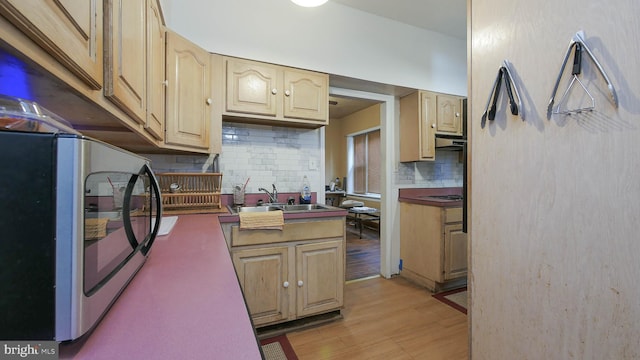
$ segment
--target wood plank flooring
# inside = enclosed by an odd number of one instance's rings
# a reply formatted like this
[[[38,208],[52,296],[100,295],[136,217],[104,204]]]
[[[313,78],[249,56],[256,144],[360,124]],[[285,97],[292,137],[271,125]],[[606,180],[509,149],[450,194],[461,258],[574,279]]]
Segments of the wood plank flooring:
[[[364,228],[362,232],[362,239],[359,238],[359,230],[354,226],[348,224],[346,234],[346,252],[346,270],[345,277],[346,281],[368,277],[375,275],[379,275],[380,271],[380,243],[378,231],[376,229]]]
[[[416,286],[398,276],[391,279],[377,278],[353,282],[345,285],[345,308],[343,312],[344,318],[328,324],[305,330],[287,333],[288,338],[300,360],[336,360],[340,359],[357,360],[392,360],[443,359],[452,360],[468,358],[468,333],[467,316],[433,298],[426,289]]]

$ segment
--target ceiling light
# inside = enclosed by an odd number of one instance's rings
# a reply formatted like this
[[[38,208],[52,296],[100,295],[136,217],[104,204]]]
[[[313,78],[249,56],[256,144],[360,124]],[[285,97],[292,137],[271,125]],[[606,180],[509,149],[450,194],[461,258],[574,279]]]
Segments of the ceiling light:
[[[316,7],[322,5],[328,1],[329,0],[290,0],[294,3],[300,6],[307,7]]]

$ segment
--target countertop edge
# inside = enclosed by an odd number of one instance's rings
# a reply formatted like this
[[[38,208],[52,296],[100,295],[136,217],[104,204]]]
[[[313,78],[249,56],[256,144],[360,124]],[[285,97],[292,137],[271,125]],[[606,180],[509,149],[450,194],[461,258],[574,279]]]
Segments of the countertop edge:
[[[424,198],[425,196],[444,195],[462,195],[462,188],[456,187],[452,187],[450,188],[417,188],[399,189],[399,194],[398,201],[402,203],[408,203],[438,207],[446,208],[453,207],[459,207],[463,206],[463,201],[432,201]]]

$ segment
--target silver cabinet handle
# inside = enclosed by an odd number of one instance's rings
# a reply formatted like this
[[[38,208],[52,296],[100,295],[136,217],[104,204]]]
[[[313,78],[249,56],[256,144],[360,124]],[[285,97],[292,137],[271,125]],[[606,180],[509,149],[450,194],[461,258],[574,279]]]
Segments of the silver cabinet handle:
[[[285,96],[287,96],[287,97],[291,95],[291,94],[290,90],[286,90],[285,92]]]
[[[455,117],[460,117],[460,113],[458,112],[456,112],[455,115]]]
[[[274,87],[271,91],[273,95],[276,95],[277,93],[277,89],[275,88]]]
[[[297,287],[302,287],[304,284],[302,280],[299,280],[297,284],[299,286]]]
[[[432,128],[436,128],[436,124],[435,123],[431,125]]]
[[[211,98],[207,98],[206,103],[207,105],[211,105],[212,104],[212,100]]]
[[[289,286],[289,282],[287,281],[286,281],[283,283],[283,287],[286,288],[290,287]]]

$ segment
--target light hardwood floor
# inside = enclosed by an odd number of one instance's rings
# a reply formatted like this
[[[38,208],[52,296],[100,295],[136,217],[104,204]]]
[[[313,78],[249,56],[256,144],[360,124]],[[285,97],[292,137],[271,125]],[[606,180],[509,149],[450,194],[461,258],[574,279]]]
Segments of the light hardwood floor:
[[[361,239],[359,234],[358,229],[353,226],[347,226],[346,239],[346,270],[345,277],[346,281],[364,278],[380,274],[380,243],[378,231],[367,228],[363,229]]]
[[[467,316],[459,311],[434,299],[427,290],[416,286],[399,277],[391,279],[377,278],[349,283],[345,288],[345,308],[343,312],[343,319],[324,325],[305,330],[287,333],[288,338],[300,360],[335,360],[339,359],[356,360],[364,359],[368,360],[443,359],[452,360],[468,358],[468,333]]]

